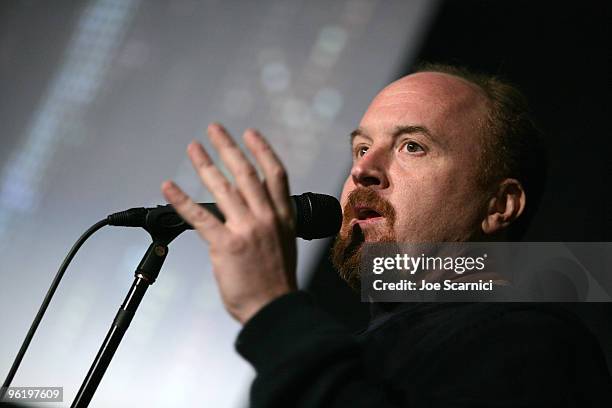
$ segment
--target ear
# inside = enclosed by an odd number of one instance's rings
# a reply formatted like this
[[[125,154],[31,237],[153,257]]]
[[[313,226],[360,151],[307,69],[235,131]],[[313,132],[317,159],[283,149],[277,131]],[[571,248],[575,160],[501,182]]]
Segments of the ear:
[[[486,234],[492,234],[500,231],[506,228],[523,213],[526,203],[526,194],[520,182],[515,179],[505,179],[498,187],[494,197],[490,199],[487,210],[487,214],[482,222],[482,231]]]

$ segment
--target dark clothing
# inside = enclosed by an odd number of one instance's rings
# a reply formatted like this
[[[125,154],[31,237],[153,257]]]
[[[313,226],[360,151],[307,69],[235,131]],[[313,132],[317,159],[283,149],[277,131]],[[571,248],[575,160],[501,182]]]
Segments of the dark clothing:
[[[514,407],[612,407],[612,382],[599,344],[578,319],[553,305],[510,303],[445,303],[373,304],[373,317],[367,329],[356,335],[349,333],[315,305],[309,295],[303,292],[296,292],[277,299],[266,306],[247,323],[236,340],[237,351],[254,366],[257,376],[251,388],[251,406],[256,407]]]

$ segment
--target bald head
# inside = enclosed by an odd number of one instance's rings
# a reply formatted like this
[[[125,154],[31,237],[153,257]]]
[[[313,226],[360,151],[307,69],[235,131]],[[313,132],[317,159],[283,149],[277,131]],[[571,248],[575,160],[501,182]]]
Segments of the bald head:
[[[403,77],[393,82],[384,88],[377,96],[375,100],[379,97],[414,93],[417,89],[433,97],[437,96],[444,99],[453,95],[473,96],[477,94],[484,97],[482,89],[475,84],[457,76],[445,73],[435,72],[418,72]]]
[[[400,125],[423,126],[436,141],[455,152],[471,158],[469,165],[474,168],[482,161],[483,149],[483,137],[487,114],[487,97],[478,86],[457,76],[434,72],[420,72],[403,77],[384,88],[374,99],[365,113],[360,124],[360,128],[368,127],[376,131],[384,131]]]

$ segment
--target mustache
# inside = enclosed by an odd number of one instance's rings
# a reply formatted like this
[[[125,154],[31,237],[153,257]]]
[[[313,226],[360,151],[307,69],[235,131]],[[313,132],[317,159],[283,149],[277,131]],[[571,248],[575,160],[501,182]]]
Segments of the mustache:
[[[386,218],[388,225],[394,225],[395,217],[396,213],[394,208],[390,202],[381,196],[374,190],[364,187],[358,187],[349,193],[343,212],[343,226],[348,224],[356,215],[353,210],[357,206],[364,206],[370,208]]]

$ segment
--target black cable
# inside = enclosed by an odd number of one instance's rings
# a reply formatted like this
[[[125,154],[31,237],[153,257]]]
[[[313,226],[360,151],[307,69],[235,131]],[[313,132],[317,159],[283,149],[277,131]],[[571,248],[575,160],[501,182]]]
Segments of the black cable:
[[[103,219],[92,226],[84,233],[80,236],[67,255],[60,267],[53,281],[50,286],[37,314],[34,319],[9,372],[0,390],[0,400],[1,402],[16,373],[34,335],[51,300],[68,266],[84,242],[99,229],[109,224],[108,219]]]

